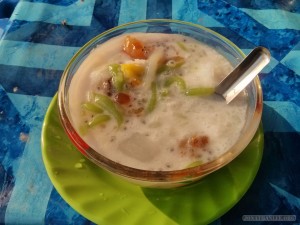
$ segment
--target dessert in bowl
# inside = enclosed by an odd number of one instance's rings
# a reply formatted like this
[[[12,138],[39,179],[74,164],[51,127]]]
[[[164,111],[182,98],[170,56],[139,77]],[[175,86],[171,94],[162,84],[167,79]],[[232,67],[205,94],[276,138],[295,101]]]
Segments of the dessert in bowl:
[[[110,172],[142,186],[163,188],[181,186],[197,180],[227,164],[240,154],[249,143],[254,135],[260,122],[262,110],[262,92],[258,77],[233,101],[229,104],[220,96],[214,93],[214,89],[234,67],[240,63],[245,56],[238,47],[222,36],[201,26],[175,20],[145,20],[131,23],[116,27],[97,36],[80,49],[67,66],[62,77],[58,93],[59,111],[62,124],[72,142],[90,160]]]

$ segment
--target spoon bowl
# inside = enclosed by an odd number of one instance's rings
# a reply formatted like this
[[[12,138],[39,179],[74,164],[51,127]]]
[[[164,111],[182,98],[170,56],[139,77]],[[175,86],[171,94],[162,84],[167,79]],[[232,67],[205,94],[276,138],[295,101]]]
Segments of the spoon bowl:
[[[257,75],[270,61],[271,55],[270,57],[270,52],[265,48],[260,46],[253,49],[250,53],[239,65],[234,68],[234,70],[219,83],[214,92],[222,96],[226,101],[228,105],[240,92],[246,88],[246,87]]]

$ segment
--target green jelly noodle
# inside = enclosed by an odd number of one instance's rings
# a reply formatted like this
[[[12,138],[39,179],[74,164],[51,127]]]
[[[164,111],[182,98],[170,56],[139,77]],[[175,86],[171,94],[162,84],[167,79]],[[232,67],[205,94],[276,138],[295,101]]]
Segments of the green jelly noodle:
[[[152,82],[151,87],[151,97],[148,104],[147,108],[147,112],[152,112],[154,109],[157,103],[157,86],[155,82]]]
[[[184,80],[179,76],[178,75],[174,75],[174,76],[169,77],[165,82],[164,86],[166,87],[170,87],[171,85],[175,83],[179,88],[182,92],[186,91],[186,84]]]
[[[186,90],[185,94],[188,96],[205,96],[212,95],[214,93],[215,89],[216,88],[197,87],[199,88],[191,88]]]
[[[123,74],[121,70],[121,68],[119,64],[111,64],[113,65],[109,65],[108,69],[112,76],[112,83],[116,90],[118,91],[122,91],[125,82]]]
[[[98,125],[99,125],[103,124],[111,119],[112,118],[108,115],[102,114],[98,114],[92,118],[88,123],[88,126],[91,127]]]
[[[88,111],[95,113],[102,113],[103,111],[103,109],[99,107],[100,106],[94,103],[88,102],[87,102],[83,104],[82,103],[82,108]]]
[[[94,102],[97,104],[112,116],[117,122],[119,127],[123,122],[123,116],[119,109],[118,108],[117,104],[111,100],[108,96],[97,93],[93,93],[94,98]]]

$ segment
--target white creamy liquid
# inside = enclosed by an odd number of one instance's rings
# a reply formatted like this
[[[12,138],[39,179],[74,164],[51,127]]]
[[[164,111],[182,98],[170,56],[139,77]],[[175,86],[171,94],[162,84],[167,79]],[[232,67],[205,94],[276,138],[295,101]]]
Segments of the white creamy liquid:
[[[246,93],[241,94],[238,98],[228,105],[221,97],[215,95],[205,96],[185,96],[176,85],[171,85],[167,96],[162,95],[162,89],[157,90],[157,103],[153,111],[149,113],[143,113],[138,116],[124,116],[124,121],[119,127],[113,118],[103,126],[96,126],[89,129],[82,137],[91,147],[108,158],[124,165],[136,168],[150,170],[168,170],[183,169],[195,162],[205,163],[214,159],[226,152],[238,139],[245,123],[248,100]],[[231,64],[221,55],[209,47],[185,36],[170,34],[150,34],[137,33],[129,35],[141,40],[147,46],[161,50],[166,58],[179,56],[184,58],[184,64],[177,69],[175,73],[185,80],[186,86],[190,88],[203,87],[215,87],[232,69]],[[78,132],[87,119],[87,115],[82,112],[82,104],[89,101],[91,91],[97,92],[99,84],[110,76],[107,70],[108,65],[115,63],[138,63],[144,66],[149,71],[149,59],[133,59],[123,52],[122,48],[125,36],[119,36],[95,48],[84,61],[74,76],[69,89],[69,103],[72,123]],[[150,91],[144,89],[146,84],[141,84],[134,92],[137,98],[149,100]],[[186,147],[187,141],[191,137],[203,137],[203,146],[190,146]],[[156,76],[157,82],[163,83],[163,79],[168,76],[168,72],[163,72]]]

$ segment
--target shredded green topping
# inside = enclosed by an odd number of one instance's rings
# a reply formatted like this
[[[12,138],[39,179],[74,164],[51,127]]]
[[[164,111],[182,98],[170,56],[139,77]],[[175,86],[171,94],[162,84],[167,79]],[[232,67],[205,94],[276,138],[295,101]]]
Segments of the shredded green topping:
[[[121,70],[121,66],[118,64],[111,64],[113,65],[109,65],[108,70],[109,68],[109,71],[112,76],[112,84],[117,91],[119,92],[123,90],[123,88],[125,81],[123,73]]]
[[[200,87],[196,88],[191,88],[186,90],[185,94],[188,96],[205,96],[212,95],[214,93],[215,89],[210,87]]]
[[[152,112],[154,109],[157,103],[157,87],[156,82],[152,82],[151,85],[151,96],[147,106],[147,112]]]
[[[92,118],[88,123],[89,128],[90,127],[93,127],[97,125],[101,125],[110,120],[112,118],[108,115],[102,114],[98,114]]]
[[[103,111],[103,109],[102,109],[97,105],[95,103],[87,102],[83,104],[82,103],[82,108],[88,111],[95,113],[102,113]]]
[[[184,80],[185,79],[183,79],[179,76],[177,75],[173,75],[175,76],[169,76],[171,77],[167,78],[164,84],[165,87],[170,87],[171,85],[175,83],[183,93],[184,92],[186,91],[186,84]]]
[[[87,103],[82,104],[82,108],[87,111],[91,112],[92,118],[87,121],[86,122],[86,123],[79,128],[79,131],[81,135],[85,135],[88,131],[91,128],[97,125],[101,125],[104,124],[112,118],[108,115],[104,114],[103,113],[104,110],[98,105],[94,103],[89,102],[85,102]]]
[[[111,100],[108,96],[97,93],[93,93],[94,97],[94,102],[100,106],[103,109],[111,115],[117,122],[119,127],[123,122],[123,117],[122,113],[121,113],[119,108],[116,103]]]

